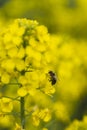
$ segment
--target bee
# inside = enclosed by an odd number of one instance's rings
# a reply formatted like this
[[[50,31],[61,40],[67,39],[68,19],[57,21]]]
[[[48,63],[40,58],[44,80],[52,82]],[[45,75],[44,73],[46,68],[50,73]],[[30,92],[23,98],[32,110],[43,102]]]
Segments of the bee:
[[[57,79],[56,75],[53,71],[49,71],[48,73],[49,77],[49,81],[50,81],[52,85],[55,85],[57,81]]]

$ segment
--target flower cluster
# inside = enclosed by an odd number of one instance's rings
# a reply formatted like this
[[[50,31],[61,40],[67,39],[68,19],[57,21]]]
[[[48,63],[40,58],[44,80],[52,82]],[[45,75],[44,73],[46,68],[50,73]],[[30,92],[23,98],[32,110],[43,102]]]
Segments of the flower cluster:
[[[49,35],[46,27],[42,25],[40,25],[35,21],[24,19],[16,19],[6,28],[0,33],[0,85],[2,86],[5,84],[11,84],[9,83],[13,80],[11,79],[15,79],[15,82],[19,84],[19,87],[17,92],[19,96],[23,96],[22,97],[29,93],[29,94],[33,95],[37,88],[38,89],[49,95],[55,92],[55,88],[52,87],[50,82],[49,84],[48,81],[46,73],[47,73],[49,69],[48,69],[52,61],[50,54],[50,37]]]
[[[37,108],[32,114],[33,125],[34,124],[36,126],[38,126],[40,122],[40,120],[44,120],[42,121],[47,122],[51,119],[51,113],[49,109],[48,108],[42,109]]]

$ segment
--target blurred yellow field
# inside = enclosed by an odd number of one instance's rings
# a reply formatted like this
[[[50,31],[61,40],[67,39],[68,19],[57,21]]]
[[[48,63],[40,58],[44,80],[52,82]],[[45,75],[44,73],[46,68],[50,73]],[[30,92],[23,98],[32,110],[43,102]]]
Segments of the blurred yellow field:
[[[0,3],[0,130],[87,130],[87,1],[85,0],[48,0],[49,1],[44,0],[40,1],[36,0],[25,1],[21,0],[1,0]]]

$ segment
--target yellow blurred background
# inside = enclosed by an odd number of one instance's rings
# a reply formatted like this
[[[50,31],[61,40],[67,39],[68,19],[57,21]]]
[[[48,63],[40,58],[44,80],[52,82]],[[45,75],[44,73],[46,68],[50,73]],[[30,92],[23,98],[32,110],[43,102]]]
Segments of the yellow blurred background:
[[[53,57],[53,66],[58,78],[58,81],[56,85],[56,92],[52,98],[43,95],[38,97],[33,102],[33,98],[29,99],[31,103],[37,103],[40,105],[44,106],[50,105],[53,111],[52,120],[47,124],[42,124],[43,126],[48,128],[50,130],[87,130],[87,116],[86,118],[87,112],[87,0],[33,0],[0,0],[0,31],[2,31],[2,28],[15,18],[26,18],[34,20],[36,20],[41,24],[47,26],[49,32],[52,36],[52,43],[50,44],[52,51]],[[13,130],[12,125],[8,119],[4,117],[3,121],[0,120],[0,130]],[[41,130],[41,127],[38,128],[34,127],[27,121],[27,129],[25,130]],[[12,87],[8,90],[13,93]],[[43,100],[43,103],[41,103],[41,100]]]
[[[62,33],[69,34],[76,37],[82,37],[86,38],[87,30],[87,10],[87,1],[85,0],[62,0],[64,1],[58,0],[40,0],[42,1],[34,0],[24,0],[26,1],[20,0],[0,0],[0,17],[4,22],[14,18],[21,18],[25,17],[31,19],[35,19],[41,23],[42,24],[46,25],[51,33]]]

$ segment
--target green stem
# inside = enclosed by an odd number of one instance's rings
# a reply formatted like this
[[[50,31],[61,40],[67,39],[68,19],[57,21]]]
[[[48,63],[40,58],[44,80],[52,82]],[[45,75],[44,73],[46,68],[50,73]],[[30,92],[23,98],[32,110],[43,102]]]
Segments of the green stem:
[[[22,129],[25,129],[25,111],[24,106],[25,108],[24,104],[25,105],[24,97],[21,97],[20,102],[20,107],[21,111],[20,109],[21,117],[21,123]]]

